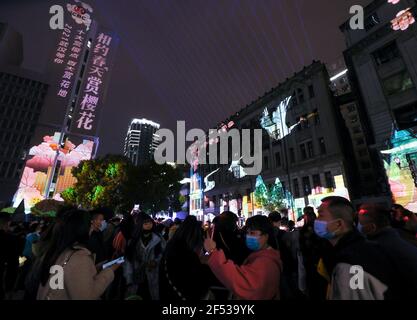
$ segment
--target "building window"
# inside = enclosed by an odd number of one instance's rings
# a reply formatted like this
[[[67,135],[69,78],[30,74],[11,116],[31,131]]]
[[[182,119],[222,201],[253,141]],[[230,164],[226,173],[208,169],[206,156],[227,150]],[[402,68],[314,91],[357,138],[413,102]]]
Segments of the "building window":
[[[371,163],[368,161],[361,161],[361,166],[363,169],[367,169],[371,168]]]
[[[361,145],[365,144],[365,142],[363,138],[359,138],[357,139],[356,140],[356,145]]]
[[[414,104],[407,105],[403,107],[397,108],[393,111],[396,124],[397,124],[399,130],[402,130],[410,128],[416,126],[417,116],[417,104],[413,103]]]
[[[308,128],[309,126],[309,122],[307,114],[306,114],[301,117],[303,117],[303,121],[302,122],[303,128]]]
[[[298,104],[296,91],[294,91],[292,96],[292,100],[291,98],[293,106],[299,105]]]
[[[302,180],[304,195],[307,196],[311,194],[311,189],[310,180],[308,176],[307,177],[303,177]]]
[[[309,91],[309,97],[310,99],[315,97],[315,94],[313,85],[309,85],[308,89]]]
[[[404,70],[400,72],[383,80],[383,85],[385,93],[389,96],[398,93],[402,92],[414,87],[414,85],[410,76],[407,70]]]
[[[314,152],[313,145],[312,141],[309,141],[307,144],[307,148],[308,156],[309,158],[313,158],[314,156]]]
[[[301,158],[302,160],[306,160],[307,156],[306,149],[304,144],[301,144],[300,146],[300,150]]]
[[[368,155],[368,154],[366,149],[362,149],[358,151],[358,154],[360,157],[364,157]]]
[[[299,188],[298,179],[296,178],[294,179],[293,180],[293,184],[294,196],[295,198],[299,198],[300,197],[300,193]]]
[[[359,122],[358,121],[358,116],[356,115],[354,115],[350,117],[350,122],[353,123]]]
[[[281,153],[277,152],[275,154],[275,161],[276,167],[280,167],[281,165],[281,159],[280,154]]]
[[[320,153],[322,154],[326,154],[326,147],[325,142],[323,137],[321,138],[319,138]]]
[[[267,170],[269,169],[269,165],[268,158],[266,155],[264,158],[264,169]]]
[[[303,90],[299,88],[300,89],[297,89],[298,102],[300,103],[304,103],[305,99],[304,98],[304,94]]]
[[[335,187],[334,183],[334,179],[330,171],[326,172],[325,173],[325,178],[326,188],[333,188]]]
[[[293,164],[295,161],[295,155],[294,148],[291,148],[289,149],[290,153],[290,160]]]
[[[314,115],[314,119],[315,125],[321,124],[320,123],[320,118],[319,113],[317,109],[316,109],[313,111]]]
[[[321,187],[321,182],[320,175],[318,174],[316,174],[312,176],[313,180],[313,186],[314,188]]]
[[[347,108],[349,113],[351,113],[355,111],[356,109],[356,108],[354,104],[349,104]]]
[[[389,62],[398,58],[400,58],[400,52],[398,47],[394,41],[386,46],[377,50],[373,53],[373,56],[377,65],[379,66]]]
[[[374,12],[374,13],[366,18],[364,22],[364,26],[366,31],[368,31],[370,30],[380,23],[380,20],[376,12]]]

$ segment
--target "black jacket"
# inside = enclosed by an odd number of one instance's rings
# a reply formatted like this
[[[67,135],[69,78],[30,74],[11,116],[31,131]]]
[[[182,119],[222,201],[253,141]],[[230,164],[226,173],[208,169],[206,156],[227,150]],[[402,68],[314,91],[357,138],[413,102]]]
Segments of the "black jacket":
[[[395,274],[398,278],[396,279],[395,284],[397,286],[397,290],[400,295],[398,298],[403,299],[417,299],[417,248],[408,242],[401,238],[397,230],[392,228],[388,228],[371,237],[367,237],[380,244],[393,264],[395,269]]]
[[[3,287],[7,292],[13,289],[17,277],[19,265],[19,256],[22,254],[25,243],[25,239],[12,234],[6,232],[0,229],[0,299],[3,299],[4,292],[3,291]],[[3,284],[3,280],[6,282]]]
[[[90,250],[96,256],[95,261],[96,265],[97,264],[104,261],[108,259],[106,249],[105,243],[103,237],[103,233],[100,231],[93,231],[90,236],[88,244],[88,250]]]
[[[186,247],[185,243],[180,243],[168,242],[166,250],[160,265],[160,277],[159,281],[160,299],[163,301],[179,301],[183,300],[200,301],[207,293],[209,288],[216,280],[208,265],[202,264],[197,254]]]
[[[325,263],[328,273],[332,274],[333,270],[339,263],[343,263],[354,266],[359,266],[363,268],[364,272],[373,276],[386,285],[388,289],[385,293],[385,299],[393,299],[398,297],[395,275],[395,267],[389,258],[386,254],[384,249],[377,243],[366,240],[363,235],[356,230],[350,232],[340,239],[329,255],[323,259]],[[346,286],[345,290],[349,290],[349,283],[346,283]]]

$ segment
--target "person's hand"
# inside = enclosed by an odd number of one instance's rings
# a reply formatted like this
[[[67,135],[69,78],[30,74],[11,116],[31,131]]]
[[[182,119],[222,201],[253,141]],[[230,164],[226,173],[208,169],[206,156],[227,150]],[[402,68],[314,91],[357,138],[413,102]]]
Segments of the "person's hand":
[[[113,271],[114,272],[123,264],[119,264],[117,263],[115,264],[114,264],[111,266],[110,267]]]
[[[106,261],[101,262],[97,264],[96,263],[96,268],[99,273],[103,268],[103,265],[108,262],[108,260],[104,260]]]
[[[207,237],[204,241],[204,249],[208,252],[210,253],[216,249],[216,242],[212,239],[209,237]]]

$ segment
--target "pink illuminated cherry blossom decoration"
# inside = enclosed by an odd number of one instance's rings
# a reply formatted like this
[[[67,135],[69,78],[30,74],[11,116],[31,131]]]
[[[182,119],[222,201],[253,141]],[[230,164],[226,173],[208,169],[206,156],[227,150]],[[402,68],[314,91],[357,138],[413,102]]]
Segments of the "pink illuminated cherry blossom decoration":
[[[400,11],[396,16],[396,18],[391,21],[392,29],[398,31],[396,30],[401,30],[403,31],[407,29],[408,29],[408,27],[414,23],[415,23],[415,19],[410,11],[409,12],[410,8]]]
[[[399,0],[388,0],[388,3],[390,3],[394,5],[399,3],[401,1]]]

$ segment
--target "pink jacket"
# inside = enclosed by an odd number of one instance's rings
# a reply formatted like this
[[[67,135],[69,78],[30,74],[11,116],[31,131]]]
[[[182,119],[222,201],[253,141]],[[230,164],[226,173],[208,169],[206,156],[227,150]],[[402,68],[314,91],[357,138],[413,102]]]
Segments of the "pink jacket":
[[[234,296],[238,299],[247,300],[266,300],[279,299],[280,275],[282,269],[282,265],[279,252],[270,248],[251,253],[241,266],[236,265],[233,261],[227,260],[222,250],[216,250],[209,256],[208,264],[215,275],[223,284],[226,288],[233,292]]]

